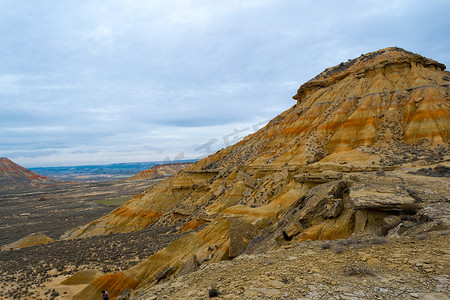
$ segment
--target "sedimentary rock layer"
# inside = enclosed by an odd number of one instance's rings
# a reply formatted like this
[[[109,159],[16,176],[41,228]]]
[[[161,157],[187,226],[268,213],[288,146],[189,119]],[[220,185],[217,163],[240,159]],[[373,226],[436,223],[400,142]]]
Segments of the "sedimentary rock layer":
[[[153,179],[167,177],[175,175],[177,173],[192,163],[170,163],[172,164],[156,165],[147,170],[142,171],[135,175],[127,179],[130,180]]]

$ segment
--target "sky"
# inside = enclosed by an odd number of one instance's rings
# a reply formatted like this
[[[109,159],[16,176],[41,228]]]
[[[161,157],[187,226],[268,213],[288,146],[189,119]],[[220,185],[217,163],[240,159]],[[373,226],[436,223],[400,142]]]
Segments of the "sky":
[[[40,167],[188,159],[200,158],[232,144],[262,127],[268,121],[296,103],[292,98],[299,86],[327,68],[369,52],[388,47],[397,46],[433,59],[450,66],[450,0],[369,0],[313,0],[309,1],[263,0],[192,1],[186,0],[110,0],[36,1],[0,0],[0,154],[26,167]]]

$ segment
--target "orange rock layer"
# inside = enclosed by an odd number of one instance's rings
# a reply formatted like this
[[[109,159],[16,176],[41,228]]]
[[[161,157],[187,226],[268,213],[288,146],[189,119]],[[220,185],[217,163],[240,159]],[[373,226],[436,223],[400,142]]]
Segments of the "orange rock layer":
[[[17,164],[5,157],[0,157],[0,185],[29,184],[37,184],[44,183],[55,182],[56,180],[40,175]]]

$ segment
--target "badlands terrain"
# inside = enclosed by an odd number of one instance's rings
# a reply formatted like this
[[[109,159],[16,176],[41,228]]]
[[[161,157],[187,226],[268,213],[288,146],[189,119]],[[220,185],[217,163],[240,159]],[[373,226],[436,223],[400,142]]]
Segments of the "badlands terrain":
[[[83,299],[98,299],[105,288],[114,299],[205,299],[211,297],[233,299],[448,299],[450,206],[450,98],[449,94],[450,74],[441,63],[398,48],[386,48],[348,61],[327,69],[301,86],[293,98],[296,102],[291,108],[277,116],[262,129],[239,142],[187,167],[173,176],[140,192],[119,207],[91,222],[70,228],[54,243],[16,250],[4,250],[4,265],[27,256],[18,251],[44,252],[36,249],[59,249],[68,253],[77,243],[85,254],[77,261],[62,259],[49,264],[50,258],[39,256],[39,262],[30,264],[19,263],[20,267],[2,267],[3,277],[9,279],[4,285],[3,297],[19,297]],[[108,253],[109,259],[85,245],[102,245],[103,240],[117,251]],[[129,244],[135,258],[125,255]],[[136,246],[138,240],[143,240],[147,246]],[[36,274],[29,281],[24,274]]]
[[[77,270],[94,267],[104,271],[118,270],[135,265],[140,260],[160,249],[178,236],[178,234],[168,234],[171,228],[157,228],[149,234],[145,231],[126,234],[117,234],[85,240],[58,240],[61,235],[68,230],[87,223],[114,210],[115,206],[109,206],[100,203],[115,203],[116,199],[124,202],[122,198],[128,199],[157,183],[173,172],[174,168],[182,168],[188,164],[169,164],[166,171],[163,166],[155,166],[133,178],[95,182],[63,182],[37,174],[14,163],[6,158],[2,158],[0,166],[1,173],[0,180],[3,184],[0,195],[0,249],[4,251],[0,252],[0,299],[18,298],[39,299],[39,292],[44,283],[50,281],[55,271],[61,275],[73,274]],[[42,293],[42,300],[52,296]],[[121,257],[121,263],[116,262]]]
[[[94,220],[99,217],[113,210],[114,207],[102,205],[96,202],[102,200],[133,196],[161,180],[151,177],[141,180],[118,180],[99,182],[61,182],[32,172],[3,157],[3,172],[0,181],[5,184],[0,190],[0,247],[18,240],[30,234],[37,233],[42,233],[55,239],[68,230]]]

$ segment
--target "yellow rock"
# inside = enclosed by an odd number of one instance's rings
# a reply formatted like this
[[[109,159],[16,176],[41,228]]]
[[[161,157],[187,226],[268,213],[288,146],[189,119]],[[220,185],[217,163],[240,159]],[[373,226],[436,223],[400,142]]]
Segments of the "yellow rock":
[[[17,241],[7,245],[2,246],[0,250],[4,251],[5,250],[16,249],[34,246],[44,244],[50,243],[55,241],[55,239],[51,238],[44,234],[40,233],[33,233]]]

